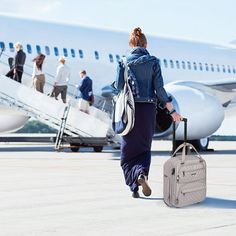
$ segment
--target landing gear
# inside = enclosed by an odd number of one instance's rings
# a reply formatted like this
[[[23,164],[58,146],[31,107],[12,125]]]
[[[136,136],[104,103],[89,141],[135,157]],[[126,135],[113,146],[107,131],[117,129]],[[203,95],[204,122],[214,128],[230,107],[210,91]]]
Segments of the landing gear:
[[[189,142],[199,151],[207,151],[209,143],[209,138],[207,137],[205,138],[204,138],[197,140],[193,140]]]
[[[77,144],[75,143],[70,143],[70,148],[72,152],[78,152],[80,148],[81,147]]]
[[[82,145],[80,145],[77,143],[70,143],[70,148],[72,152],[78,152],[81,146]],[[103,146],[94,146],[93,148],[94,152],[102,152],[103,148]],[[86,147],[85,145],[84,147]]]
[[[94,146],[93,148],[95,152],[102,152],[103,148],[103,146]]]

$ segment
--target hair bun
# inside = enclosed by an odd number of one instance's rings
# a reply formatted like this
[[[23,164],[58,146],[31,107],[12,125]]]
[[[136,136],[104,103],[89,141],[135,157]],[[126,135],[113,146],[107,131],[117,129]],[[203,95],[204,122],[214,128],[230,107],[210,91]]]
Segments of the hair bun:
[[[138,27],[134,29],[133,32],[135,35],[140,36],[142,35],[142,31],[141,28]]]
[[[135,28],[131,31],[130,36],[129,45],[132,47],[146,47],[147,45],[147,41],[146,37],[142,31],[141,28],[137,27]]]

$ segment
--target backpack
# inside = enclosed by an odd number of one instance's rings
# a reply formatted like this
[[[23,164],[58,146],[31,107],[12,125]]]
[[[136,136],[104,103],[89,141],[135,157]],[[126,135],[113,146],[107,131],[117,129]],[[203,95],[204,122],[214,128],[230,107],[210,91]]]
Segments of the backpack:
[[[127,135],[132,129],[134,127],[135,117],[135,106],[133,94],[131,88],[129,84],[128,67],[126,58],[124,58],[123,61],[125,67],[124,74],[124,87],[116,97],[114,97],[114,106],[112,122],[112,126],[115,133],[120,135],[123,136]]]

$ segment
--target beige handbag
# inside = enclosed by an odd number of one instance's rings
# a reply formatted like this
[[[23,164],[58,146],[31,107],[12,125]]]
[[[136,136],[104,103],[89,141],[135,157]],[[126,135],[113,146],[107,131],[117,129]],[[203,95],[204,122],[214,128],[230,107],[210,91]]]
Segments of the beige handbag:
[[[194,204],[203,201],[206,197],[206,163],[204,159],[200,155],[192,144],[185,142],[184,143],[177,148],[170,159],[165,162],[163,171],[164,177],[163,188],[164,202],[169,206],[178,207],[182,207]],[[191,154],[190,147],[195,153],[196,154]],[[182,147],[182,153],[177,154]],[[184,139],[187,140],[187,134]],[[188,121],[185,119],[186,125]],[[185,125],[185,129],[188,127]]]

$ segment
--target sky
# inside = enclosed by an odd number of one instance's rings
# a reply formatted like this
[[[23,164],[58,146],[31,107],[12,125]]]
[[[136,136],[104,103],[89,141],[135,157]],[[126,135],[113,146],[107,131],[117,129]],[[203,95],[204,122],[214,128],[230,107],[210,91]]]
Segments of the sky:
[[[136,26],[140,26],[144,32],[155,35],[174,36],[173,37],[194,39],[211,42],[226,43],[236,39],[236,13],[235,15],[236,4],[235,0],[152,0],[60,0],[26,0],[22,1],[14,0],[0,0],[0,12],[15,14],[31,18],[74,23],[81,25],[85,25],[129,31]]]
[[[64,22],[101,28],[114,29],[130,32],[132,28],[139,26],[145,33],[155,35],[197,40],[224,44],[236,40],[236,0],[141,0],[25,0],[21,1],[17,0],[0,0],[0,13],[8,14],[49,21]],[[236,118],[227,120],[228,125],[224,122],[223,127],[216,133],[221,134],[232,134],[236,135]]]

